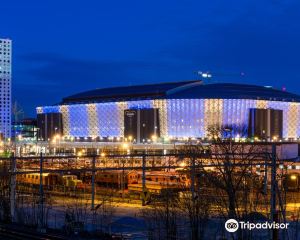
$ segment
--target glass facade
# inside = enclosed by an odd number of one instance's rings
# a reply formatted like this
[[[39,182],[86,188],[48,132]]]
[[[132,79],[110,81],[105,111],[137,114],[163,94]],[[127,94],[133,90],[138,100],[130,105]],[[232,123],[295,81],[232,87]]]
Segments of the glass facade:
[[[96,136],[105,137],[123,137],[124,133],[124,110],[128,109],[159,108],[160,137],[174,137],[178,138],[187,137],[206,137],[209,126],[220,126],[229,125],[233,127],[233,134],[236,135],[241,129],[247,134],[248,121],[250,108],[260,108],[265,109],[270,108],[283,110],[283,138],[296,138],[300,136],[300,103],[275,101],[239,99],[167,99],[148,100],[101,103],[79,104],[44,107],[37,108],[37,113],[61,112],[63,117],[63,132],[65,136],[82,137],[92,137]]]

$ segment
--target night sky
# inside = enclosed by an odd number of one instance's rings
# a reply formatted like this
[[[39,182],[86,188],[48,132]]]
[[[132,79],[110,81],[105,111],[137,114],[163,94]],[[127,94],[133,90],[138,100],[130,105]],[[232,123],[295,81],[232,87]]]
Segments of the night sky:
[[[299,18],[300,1],[278,0],[269,1],[261,0],[212,1],[168,0],[123,0],[115,1],[87,0],[83,1],[69,0],[9,0],[0,2],[0,37],[13,39],[13,97],[22,107],[28,116],[35,116],[35,106],[56,104],[63,97],[89,89],[113,86],[196,79],[195,70],[208,70],[214,73],[214,82],[240,82],[274,86],[278,88],[286,87],[288,91],[300,93],[300,22]],[[239,76],[239,72],[245,72],[245,77]]]

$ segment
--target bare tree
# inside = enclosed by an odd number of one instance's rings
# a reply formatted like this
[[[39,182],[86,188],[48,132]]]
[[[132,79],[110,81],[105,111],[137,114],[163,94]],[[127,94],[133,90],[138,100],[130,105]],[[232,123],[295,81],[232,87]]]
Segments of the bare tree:
[[[188,165],[188,167],[184,170],[190,180],[190,187],[189,191],[183,186],[179,201],[179,207],[183,214],[187,219],[189,224],[189,228],[190,238],[193,240],[199,239],[203,239],[210,212],[211,200],[207,193],[207,189],[204,189],[203,180],[203,172],[201,168],[199,168],[200,159],[204,157],[210,156],[210,150],[204,147],[200,144],[196,145],[191,143],[184,146],[181,151],[184,157],[181,161],[183,161],[183,166]]]
[[[233,130],[227,127],[219,127],[209,129],[210,136],[212,137],[212,144],[210,148],[211,154],[209,161],[214,167],[213,171],[209,171],[206,167],[202,167],[202,171],[209,181],[214,186],[216,193],[220,196],[219,201],[221,209],[225,209],[227,212],[227,217],[232,218],[239,219],[247,213],[249,200],[249,193],[253,185],[253,180],[256,179],[254,174],[253,167],[258,159],[262,159],[264,152],[260,145],[254,144],[247,144],[239,142],[235,142],[232,137],[227,138],[223,138],[224,132]],[[203,163],[203,160],[200,165]]]
[[[210,206],[211,200],[208,196],[204,194],[204,191],[198,190],[197,190],[195,194],[194,199],[192,198],[191,193],[186,191],[182,192],[181,196],[179,200],[179,208],[182,212],[184,217],[188,218],[190,238],[191,239],[193,240],[204,239],[204,236],[210,212]]]
[[[180,212],[178,207],[179,205],[178,199],[178,195],[171,188],[161,193],[160,197],[155,199],[152,204],[150,209],[146,209],[142,210],[141,214],[146,223],[148,231],[148,235],[149,239],[156,239],[161,240],[165,239],[169,240],[173,240],[177,239],[179,230],[178,227],[180,220]]]
[[[10,182],[9,165],[7,161],[0,160],[0,221],[5,222],[10,222],[11,219],[10,214],[10,207],[9,194],[10,188],[9,186]]]
[[[96,205],[93,217],[96,224],[96,226],[101,232],[105,232],[110,233],[110,229],[111,225],[115,212],[115,207],[113,201],[113,196],[115,191],[112,188],[111,190],[107,189],[106,194],[101,194],[99,197],[99,203]]]
[[[75,204],[69,205],[68,205],[66,210],[65,213],[65,229],[67,233],[67,234],[71,234],[83,231],[84,227],[84,223],[87,222],[88,210],[89,206],[87,201],[84,205],[80,202],[75,202]]]

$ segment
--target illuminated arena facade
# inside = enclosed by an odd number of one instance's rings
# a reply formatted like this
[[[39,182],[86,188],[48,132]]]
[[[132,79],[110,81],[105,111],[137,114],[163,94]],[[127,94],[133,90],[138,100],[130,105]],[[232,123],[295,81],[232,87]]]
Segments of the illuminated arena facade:
[[[227,83],[204,84],[200,81],[179,82],[98,89],[81,93],[64,98],[60,104],[51,106],[37,107],[38,117],[53,114],[61,115],[60,132],[66,137],[95,137],[122,138],[126,137],[125,112],[129,110],[156,109],[158,116],[155,124],[156,134],[162,138],[202,138],[207,137],[207,131],[210,126],[232,126],[232,134],[238,134],[237,126],[244,126],[244,134],[249,135],[250,124],[254,124],[251,113],[251,109],[267,111],[269,109],[280,110],[275,124],[280,131],[279,138],[298,138],[300,134],[300,96],[287,92],[268,87],[251,85]],[[262,124],[258,121],[270,121],[270,114],[266,113],[266,120],[256,120],[256,128]],[[57,129],[58,124],[51,124]],[[257,119],[264,119],[258,115]],[[44,117],[41,124],[45,124]],[[270,129],[275,128],[270,125]]]

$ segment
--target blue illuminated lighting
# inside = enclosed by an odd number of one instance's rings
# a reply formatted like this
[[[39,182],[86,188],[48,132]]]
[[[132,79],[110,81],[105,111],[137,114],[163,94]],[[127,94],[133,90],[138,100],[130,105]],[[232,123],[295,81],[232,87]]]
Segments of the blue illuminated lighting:
[[[59,113],[59,106],[46,106],[42,108],[42,112],[45,113]]]
[[[87,109],[86,105],[72,105],[68,106],[69,110],[69,119],[70,135],[76,137],[84,137],[89,135],[89,131],[88,116]]]
[[[198,99],[177,99],[175,100],[168,100],[167,103],[168,132],[168,135],[174,137],[203,137],[205,129],[204,128],[204,124],[203,120],[204,116],[204,100]]]
[[[124,113],[120,111],[118,107],[117,103],[105,103],[96,105],[98,122],[99,126],[99,136],[104,137],[119,137],[123,134],[121,134],[121,129],[123,126],[122,127],[120,121],[120,117]]]
[[[264,109],[269,108],[283,110],[283,137],[295,138],[300,136],[300,108],[299,103],[246,99],[167,99],[161,104],[154,104],[154,100],[148,100],[121,102],[97,103],[93,105],[76,104],[72,105],[56,106],[46,106],[37,109],[39,113],[62,113],[64,128],[64,134],[76,137],[101,136],[102,137],[124,137],[124,110],[129,109],[146,109],[155,107],[159,108],[160,125],[164,137],[206,137],[208,127],[214,125],[231,127],[230,135],[243,137],[247,136],[248,129],[249,111],[250,108],[260,108]]]
[[[251,108],[255,108],[256,104],[254,100],[250,100],[230,99],[224,99],[223,102],[222,125],[226,127],[230,127],[232,130],[231,134],[230,132],[230,137],[238,135],[242,137],[246,137],[248,133],[248,127],[249,109]],[[224,137],[228,137],[226,132]]]
[[[152,101],[148,100],[145,100],[141,101],[128,101],[127,103],[128,109],[146,109],[153,108]]]

